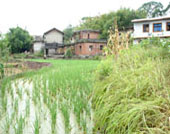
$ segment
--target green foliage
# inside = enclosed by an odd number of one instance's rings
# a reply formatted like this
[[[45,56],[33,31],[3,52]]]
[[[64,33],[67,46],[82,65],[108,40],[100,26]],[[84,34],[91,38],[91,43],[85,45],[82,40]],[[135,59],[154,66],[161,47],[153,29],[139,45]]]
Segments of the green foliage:
[[[169,99],[170,91],[170,56],[168,51],[162,47],[157,45],[153,45],[149,47],[143,47],[139,46],[135,46],[130,49],[121,51],[118,59],[108,58],[102,62],[97,71],[95,87],[93,95],[93,103],[95,114],[94,119],[96,132],[100,127],[100,133],[115,134],[128,134],[151,133],[153,134],[158,133],[162,134],[169,133],[169,125],[168,121],[170,116],[170,103]]]
[[[64,34],[64,43],[71,43],[71,39],[73,34],[74,27],[71,25],[70,25],[65,29],[63,30]]]
[[[133,26],[131,20],[136,19],[142,18],[146,17],[146,14],[137,10],[133,10],[128,8],[122,8],[115,12],[111,12],[107,14],[103,14],[95,17],[86,17],[82,18],[82,24],[81,22],[80,26],[76,27],[76,30],[89,29],[101,30],[101,34],[100,38],[106,39],[108,36],[108,31],[113,25],[115,19],[117,19],[118,25],[118,26],[122,31],[124,28],[128,28]]]
[[[0,35],[0,62],[4,61],[2,62],[4,62],[8,60],[9,56],[9,50],[10,48],[8,46],[8,41],[6,37],[2,35]]]
[[[149,48],[153,46],[160,47],[165,49],[170,52],[170,39],[169,38],[165,39],[161,39],[158,37],[151,37],[153,38],[149,38],[141,41],[140,44],[142,46],[146,48]]]
[[[64,56],[67,58],[72,58],[73,54],[71,49],[69,47],[66,51]]]
[[[156,17],[165,15],[169,10],[170,8],[170,3],[168,4],[166,8],[164,8],[163,4],[161,2],[151,1],[150,2],[144,3],[139,9],[139,11],[141,11],[147,14],[148,17]]]
[[[0,35],[0,79],[2,79],[3,78],[5,74],[4,73],[4,62],[6,62],[8,60],[9,56],[9,51],[8,42],[6,38],[7,37],[5,37],[2,35]]]
[[[32,44],[33,38],[29,35],[28,31],[25,30],[19,27],[15,27],[17,28],[11,28],[9,32],[7,34],[8,45],[10,46],[12,54],[13,53],[23,53],[21,52],[29,51],[32,46]]]
[[[4,66],[1,62],[0,64],[0,78],[1,80],[4,76]]]

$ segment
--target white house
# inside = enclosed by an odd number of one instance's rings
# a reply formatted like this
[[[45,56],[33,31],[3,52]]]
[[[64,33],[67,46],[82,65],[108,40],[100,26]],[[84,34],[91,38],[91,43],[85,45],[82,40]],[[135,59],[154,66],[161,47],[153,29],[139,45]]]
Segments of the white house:
[[[39,52],[42,50],[45,50],[46,52],[46,54],[51,54],[55,53],[56,49],[55,49],[57,45],[60,45],[58,44],[62,45],[64,41],[63,42],[64,38],[64,33],[61,31],[55,28],[51,29],[43,34],[43,38],[42,36],[34,36],[34,38],[33,49],[34,53]]]
[[[48,56],[55,54],[57,49],[56,49],[59,44],[62,45],[63,45],[64,39],[64,33],[61,31],[55,28],[54,28],[50,30],[46,32],[45,32],[43,36],[45,44],[45,55],[50,55]]]
[[[168,17],[160,17],[154,18],[138,19],[132,20],[132,21],[134,24],[134,34],[133,32],[134,42],[135,44],[139,42],[141,39],[145,39],[151,37],[155,37],[166,38],[170,37],[170,16]]]

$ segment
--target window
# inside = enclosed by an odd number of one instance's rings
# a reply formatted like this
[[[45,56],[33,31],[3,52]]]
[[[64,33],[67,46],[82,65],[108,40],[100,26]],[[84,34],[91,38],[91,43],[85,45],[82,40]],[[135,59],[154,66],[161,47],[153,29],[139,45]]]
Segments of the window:
[[[88,32],[88,40],[90,38],[90,34]]]
[[[100,50],[103,50],[103,45],[100,45]]]
[[[153,24],[153,32],[161,32],[162,30],[162,23],[157,23]]]
[[[82,47],[83,46],[79,46],[81,52]]]
[[[170,22],[167,22],[167,31],[170,31]]]
[[[143,27],[143,32],[149,32],[149,24],[144,24]]]
[[[91,46],[93,45],[89,46],[89,51],[92,51],[93,50],[93,46]]]

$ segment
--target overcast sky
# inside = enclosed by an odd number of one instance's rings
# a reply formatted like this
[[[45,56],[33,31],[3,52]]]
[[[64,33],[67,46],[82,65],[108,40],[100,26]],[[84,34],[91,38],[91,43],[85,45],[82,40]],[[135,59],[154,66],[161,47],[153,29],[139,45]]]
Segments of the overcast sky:
[[[119,9],[120,7],[124,7],[136,9],[140,7],[143,3],[151,1],[149,0],[0,0],[0,30],[3,34],[7,32],[9,28],[19,26],[23,28],[28,30],[32,35],[41,35],[48,30],[54,27],[59,28],[57,29],[62,30],[65,28],[70,24],[74,26],[79,24],[82,17],[89,16],[95,16],[100,14],[107,13],[111,11],[115,11]],[[156,0],[154,1],[159,1],[162,2],[166,7],[169,2],[168,0]]]

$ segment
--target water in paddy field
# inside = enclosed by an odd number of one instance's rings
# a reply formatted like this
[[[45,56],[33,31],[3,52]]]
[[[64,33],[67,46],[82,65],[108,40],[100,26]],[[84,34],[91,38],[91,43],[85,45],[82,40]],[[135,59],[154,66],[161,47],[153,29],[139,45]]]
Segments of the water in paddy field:
[[[16,81],[12,82],[11,86],[7,87],[3,100],[0,104],[0,134],[7,134],[5,133],[14,134],[53,134],[51,133],[58,134],[82,134],[85,132],[88,134],[92,134],[93,124],[93,113],[91,108],[91,104],[90,100],[88,103],[90,114],[84,108],[80,115],[79,122],[78,120],[77,113],[75,113],[74,107],[68,107],[61,108],[61,104],[64,103],[61,95],[49,97],[48,89],[46,94],[41,89],[37,90],[34,85],[33,80],[27,79],[21,79]],[[48,88],[48,82],[46,87]],[[61,98],[62,102],[61,100],[57,98]],[[6,106],[6,111],[5,109]]]

